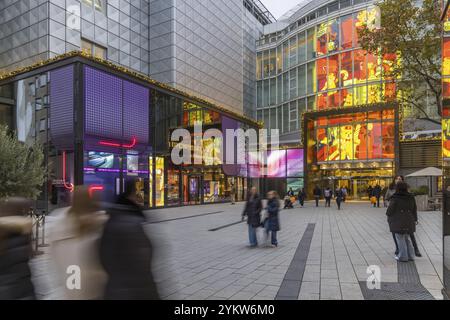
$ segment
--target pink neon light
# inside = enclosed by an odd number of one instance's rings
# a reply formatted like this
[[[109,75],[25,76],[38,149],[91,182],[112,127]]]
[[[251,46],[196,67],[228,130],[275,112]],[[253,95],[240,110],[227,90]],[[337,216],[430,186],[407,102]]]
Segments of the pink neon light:
[[[137,141],[136,137],[133,137],[131,143],[129,144],[121,144],[116,142],[100,141],[99,142],[100,145],[102,145],[114,147],[122,147],[128,149],[134,148],[137,143]]]
[[[63,184],[66,189],[70,191],[68,192],[73,192],[74,188],[74,185],[71,183],[67,184],[66,181],[66,151],[63,151],[62,155],[63,157]]]
[[[88,190],[89,194],[90,197],[92,198],[94,192],[98,191],[102,191],[104,190],[104,186],[100,185],[91,185]]]

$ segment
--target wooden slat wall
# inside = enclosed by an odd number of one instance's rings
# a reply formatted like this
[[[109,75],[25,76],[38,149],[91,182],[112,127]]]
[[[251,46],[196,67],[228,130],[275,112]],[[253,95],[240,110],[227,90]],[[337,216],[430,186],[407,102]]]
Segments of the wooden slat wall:
[[[441,141],[431,140],[433,141],[416,141],[400,142],[400,168],[424,168],[432,166],[437,167],[442,167],[442,146]]]

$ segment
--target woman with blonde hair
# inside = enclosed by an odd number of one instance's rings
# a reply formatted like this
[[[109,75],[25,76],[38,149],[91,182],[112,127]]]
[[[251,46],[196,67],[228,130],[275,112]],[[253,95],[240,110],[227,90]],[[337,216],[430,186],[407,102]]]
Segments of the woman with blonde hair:
[[[63,292],[61,293],[65,299],[78,300],[93,300],[103,298],[103,293],[106,280],[106,274],[100,263],[98,253],[99,247],[99,241],[102,233],[103,225],[107,219],[105,214],[101,212],[97,202],[92,199],[88,187],[82,186],[77,186],[73,194],[72,205],[70,208],[66,208],[58,209],[53,213],[57,215],[57,221],[53,224],[51,233],[51,256],[54,263],[56,281]]]

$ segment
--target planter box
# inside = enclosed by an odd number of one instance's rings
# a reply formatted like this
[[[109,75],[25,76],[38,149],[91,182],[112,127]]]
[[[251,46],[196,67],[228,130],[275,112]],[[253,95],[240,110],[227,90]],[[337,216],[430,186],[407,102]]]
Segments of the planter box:
[[[419,195],[415,196],[417,208],[418,211],[428,211],[428,195]]]

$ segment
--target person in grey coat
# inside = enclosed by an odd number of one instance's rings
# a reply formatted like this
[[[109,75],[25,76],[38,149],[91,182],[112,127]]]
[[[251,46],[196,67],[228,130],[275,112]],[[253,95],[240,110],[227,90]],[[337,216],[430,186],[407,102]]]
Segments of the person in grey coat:
[[[398,245],[398,254],[395,258],[402,262],[406,262],[414,260],[414,249],[410,240],[410,234],[414,233],[416,229],[416,225],[418,221],[417,208],[414,196],[407,191],[407,184],[403,182],[396,183],[396,192],[391,198],[386,214],[387,216],[390,230],[395,236],[396,241]]]

